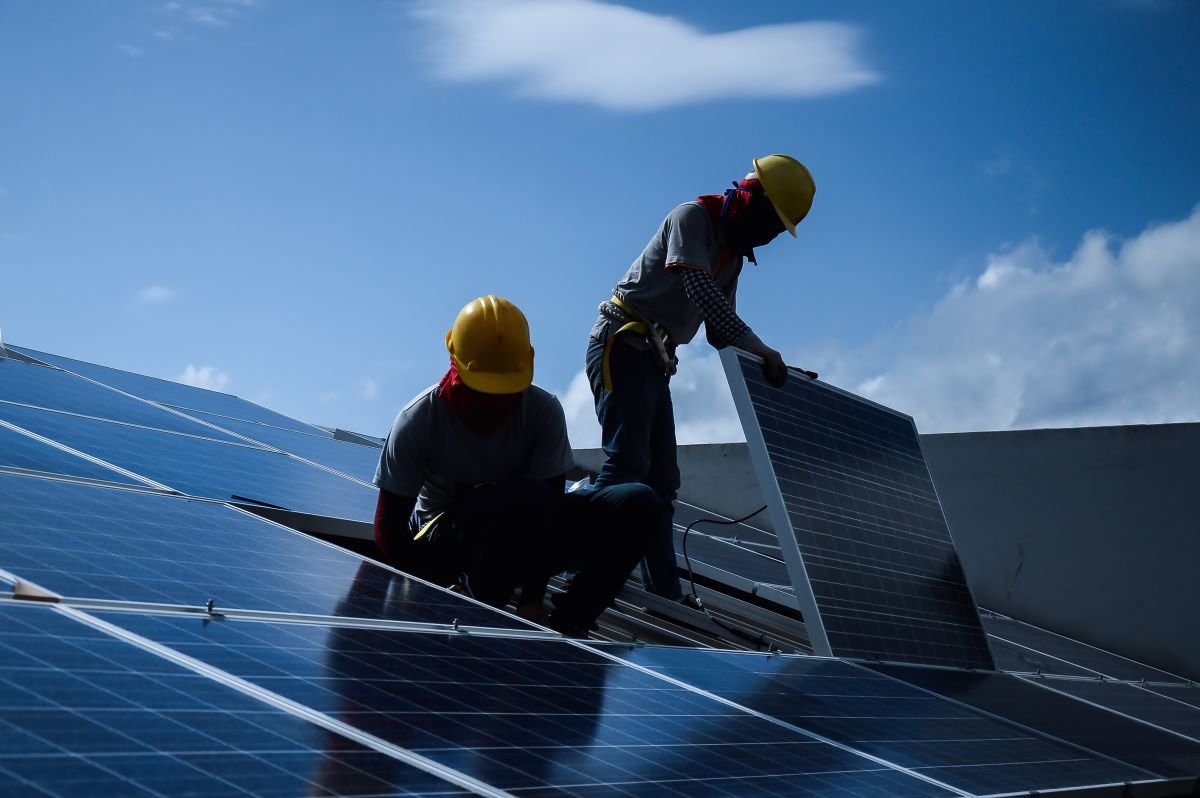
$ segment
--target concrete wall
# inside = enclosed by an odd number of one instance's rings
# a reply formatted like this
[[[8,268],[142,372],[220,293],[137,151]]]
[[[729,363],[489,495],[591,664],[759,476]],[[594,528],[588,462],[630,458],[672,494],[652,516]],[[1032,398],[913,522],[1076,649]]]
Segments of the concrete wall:
[[[1200,457],[1200,424],[1163,425],[929,435],[921,436],[926,456],[975,597],[986,607],[1200,681]],[[744,443],[680,447],[681,499],[730,515],[749,512],[763,503]],[[595,470],[603,460],[599,450],[576,451],[579,465]],[[755,525],[770,524],[765,515],[755,518]]]
[[[1163,425],[932,435],[921,436],[926,456],[976,598],[982,605],[1195,679],[1200,679],[1200,528],[1195,501],[1200,497],[1200,424]]]

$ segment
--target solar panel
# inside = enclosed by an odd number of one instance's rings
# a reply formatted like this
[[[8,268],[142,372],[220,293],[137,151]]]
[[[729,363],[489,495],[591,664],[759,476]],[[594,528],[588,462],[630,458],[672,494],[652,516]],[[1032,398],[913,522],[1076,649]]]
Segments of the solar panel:
[[[750,580],[790,591],[791,583],[776,536],[772,533],[743,523],[734,524],[722,523],[732,520],[694,505],[676,500],[674,517],[675,531],[675,550],[682,556],[685,529],[691,528],[687,535],[688,557]]]
[[[451,624],[530,629],[525,622],[366,561],[346,551],[216,503],[195,501],[169,496],[0,473],[0,567],[56,593],[69,597],[183,605],[199,608],[211,599],[218,610],[240,609]]]
[[[687,535],[686,549],[687,557],[694,564],[702,562],[758,583],[790,591],[791,585],[786,567],[781,559],[737,544],[693,531]],[[684,545],[682,533],[676,529],[676,550],[683,561]]]
[[[1055,690],[1189,738],[1200,744],[1200,709],[1136,685],[1091,679],[1034,679],[1023,677],[1037,684]]]
[[[1099,756],[990,717],[847,662],[821,658],[646,646],[622,650],[621,657],[764,713],[975,794],[985,794],[1063,788],[1085,784],[1107,784],[1156,778],[1155,774]]]
[[[772,388],[764,381],[758,359],[728,347],[721,354],[752,457],[816,653],[955,667],[989,668],[994,667],[979,618],[926,464],[912,418],[793,372],[783,389]]]
[[[310,466],[287,456],[247,444],[227,443],[20,406],[0,404],[0,418],[30,431],[133,472],[188,495],[269,505],[295,511],[367,522],[373,519],[377,493],[374,489]]]
[[[0,425],[0,467],[17,468],[84,478],[104,480],[129,484],[139,484],[134,480],[116,471],[39,441],[25,434]]]
[[[1023,664],[1037,666],[1033,668],[1004,667],[1007,670],[1039,670],[1043,673],[1067,675],[1102,675],[1115,680],[1184,683],[1186,679],[1029,624],[1002,616],[987,615],[982,619],[987,634],[1018,646]]]
[[[263,424],[232,419],[196,411],[189,411],[190,415],[256,441],[369,482],[373,479],[380,456],[380,449],[367,445],[340,441],[327,434],[308,434]]]
[[[232,395],[124,371],[26,348],[9,346],[9,348],[46,363],[89,378],[147,400],[177,407],[203,411],[305,431],[313,431],[312,426]]]
[[[154,796],[307,795],[371,796],[390,795],[462,795],[466,793],[442,779],[367,748],[69,618],[50,608],[0,604],[0,792],[6,795],[67,797],[109,795],[131,798]]]
[[[1156,685],[1146,688],[1158,694],[1200,709],[1200,687],[1193,683],[1185,685]]]
[[[229,441],[229,436],[176,414],[74,375],[54,368],[29,364],[11,359],[0,359],[0,401],[24,404],[196,435],[203,435]]]
[[[989,637],[989,642],[997,668],[1008,673],[1050,674],[1085,677],[1096,677],[1095,673],[1087,669],[1073,665],[1062,660],[1030,649],[1003,638]]]
[[[107,614],[104,619],[493,786],[523,794],[784,796],[901,796],[950,795],[954,793],[867,758],[820,741],[564,641],[492,638],[232,621],[203,625],[193,619]]]
[[[1200,746],[1183,738],[1134,721],[1006,674],[991,672],[968,672],[888,665],[871,665],[872,669],[947,698],[1107,756],[1140,767],[1168,778],[1195,776],[1200,772]]]

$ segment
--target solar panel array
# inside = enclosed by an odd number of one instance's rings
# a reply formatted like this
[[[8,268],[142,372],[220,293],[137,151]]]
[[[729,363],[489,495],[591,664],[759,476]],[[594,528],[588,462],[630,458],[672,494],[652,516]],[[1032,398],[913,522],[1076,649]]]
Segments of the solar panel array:
[[[795,372],[781,389],[766,383],[758,358],[727,348],[722,357],[756,468],[814,646],[817,653],[954,667],[993,668],[988,645],[911,418]]]
[[[22,350],[130,392],[148,387],[147,402],[128,396],[59,370],[0,360],[0,375],[21,373],[23,399],[0,402],[0,583],[40,589],[40,601],[0,596],[0,792],[46,796],[327,795],[831,796],[845,798],[987,795],[1057,789],[1116,784],[1120,795],[1161,795],[1200,774],[1200,745],[1187,739],[1190,717],[1119,693],[1120,710],[1106,710],[1010,675],[988,675],[1092,714],[1082,742],[1061,734],[1062,707],[1039,719],[1035,702],[1019,702],[1018,720],[954,694],[956,671],[910,667],[918,680],[842,660],[574,641],[229,505],[230,494],[258,494],[330,514],[345,512],[351,493],[315,490],[310,505],[299,504],[296,485],[319,486],[329,479],[369,491],[337,466],[320,429],[242,407],[238,399]],[[770,534],[747,527],[733,543],[768,550]],[[1168,740],[1168,754],[1155,756],[1127,725]],[[242,467],[267,458],[289,463],[287,471]],[[165,400],[192,413],[172,414],[150,402]],[[1177,695],[1155,697],[1200,713]],[[187,421],[210,432],[166,428]]]

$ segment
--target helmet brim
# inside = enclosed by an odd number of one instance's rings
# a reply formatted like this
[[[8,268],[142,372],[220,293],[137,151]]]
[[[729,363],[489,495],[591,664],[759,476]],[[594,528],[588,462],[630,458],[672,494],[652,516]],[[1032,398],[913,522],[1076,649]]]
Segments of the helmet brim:
[[[533,372],[533,364],[531,362],[517,371],[502,373],[494,373],[463,369],[459,363],[459,375],[463,383],[473,390],[487,394],[513,394],[523,392],[532,384]]]

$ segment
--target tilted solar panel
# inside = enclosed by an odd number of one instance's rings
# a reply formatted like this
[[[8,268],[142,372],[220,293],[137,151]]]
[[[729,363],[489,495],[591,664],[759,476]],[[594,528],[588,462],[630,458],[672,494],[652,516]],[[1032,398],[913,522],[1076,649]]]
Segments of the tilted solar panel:
[[[498,788],[538,795],[820,796],[824,798],[947,795],[955,794],[877,762],[807,736],[564,641],[490,638],[232,621],[204,625],[188,619],[109,614],[104,619]]]
[[[125,395],[117,391],[55,368],[30,364],[10,359],[0,359],[0,402],[23,404],[195,435],[203,435],[222,440],[232,440],[228,435],[146,402]]]
[[[140,484],[135,480],[112,469],[95,463],[37,440],[25,434],[0,425],[0,466],[78,477],[131,484]]]
[[[1200,745],[1173,734],[1146,725],[1027,682],[1020,678],[998,672],[966,672],[894,665],[871,665],[872,669],[947,698],[1107,756],[1135,765],[1168,778],[1193,777],[1200,773]]]
[[[815,651],[822,654],[956,667],[993,668],[987,642],[910,417],[793,372],[783,389],[767,385],[757,359],[729,347],[721,354],[749,447]]]
[[[373,480],[381,450],[372,446],[335,440],[331,435],[309,434],[263,424],[232,419],[196,411],[187,411],[190,415],[256,441],[369,482]]]
[[[296,796],[464,795],[469,793],[435,776],[356,743],[42,606],[0,605],[0,794],[17,796],[118,796],[122,798],[177,796],[224,798],[231,795]]]
[[[232,395],[98,365],[22,347],[10,348],[43,362],[89,378],[147,400],[173,406],[203,411],[310,432],[315,428],[305,423]]]
[[[217,610],[239,609],[450,624],[457,620],[463,625],[530,628],[526,622],[376,565],[346,551],[223,505],[168,496],[0,473],[0,568],[67,597],[174,604],[201,608],[211,599]]]
[[[372,521],[378,492],[371,488],[288,457],[247,443],[222,442],[37,409],[0,403],[0,419],[189,495],[245,503],[258,503],[283,509],[366,522]]]
[[[646,646],[621,650],[621,657],[764,713],[926,775],[975,795],[1064,788],[1086,784],[1107,784],[1156,778],[1156,774],[1102,757],[990,717],[847,662],[821,658]]]

